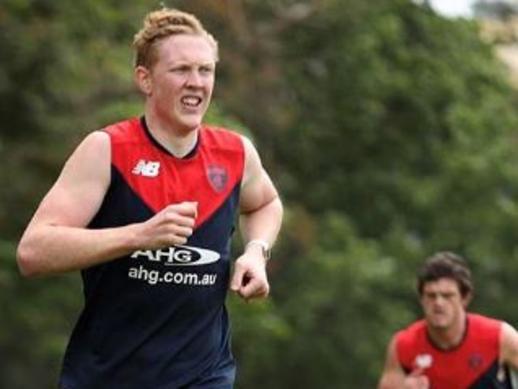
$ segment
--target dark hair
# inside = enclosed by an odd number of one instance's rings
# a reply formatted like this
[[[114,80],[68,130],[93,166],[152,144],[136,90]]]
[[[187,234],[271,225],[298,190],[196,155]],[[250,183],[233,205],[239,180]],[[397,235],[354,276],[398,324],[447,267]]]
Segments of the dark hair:
[[[471,276],[471,272],[467,265],[466,261],[460,256],[452,252],[445,251],[436,253],[428,258],[418,273],[417,280],[417,288],[419,295],[422,295],[424,285],[429,282],[435,281],[441,278],[449,278],[457,282],[461,295],[464,297],[473,292],[473,285]]]

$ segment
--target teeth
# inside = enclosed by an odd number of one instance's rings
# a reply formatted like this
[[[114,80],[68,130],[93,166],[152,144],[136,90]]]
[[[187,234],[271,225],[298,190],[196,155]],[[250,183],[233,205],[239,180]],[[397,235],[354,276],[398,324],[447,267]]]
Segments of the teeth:
[[[182,103],[189,106],[195,107],[201,103],[201,98],[194,96],[186,96],[181,99]]]

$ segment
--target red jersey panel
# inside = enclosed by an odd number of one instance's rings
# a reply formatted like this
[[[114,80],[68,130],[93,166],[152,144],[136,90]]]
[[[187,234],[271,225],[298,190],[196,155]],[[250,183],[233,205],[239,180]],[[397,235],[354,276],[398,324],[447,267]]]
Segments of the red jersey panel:
[[[143,126],[138,117],[109,126],[105,130],[110,134],[112,141],[112,163],[135,193],[156,213],[168,205],[185,201],[198,201],[198,213],[195,228],[202,224],[219,208],[237,184],[241,181],[244,167],[244,149],[241,137],[233,132],[213,127],[204,126],[200,131],[195,153],[186,158],[177,158],[169,153],[155,141]]]
[[[432,389],[468,389],[483,379],[487,374],[496,375],[491,380],[497,379],[495,367],[498,363],[499,353],[499,341],[502,322],[497,320],[474,314],[468,314],[466,334],[461,344],[452,350],[442,350],[433,345],[428,336],[424,320],[417,321],[396,334],[396,348],[399,361],[405,371],[410,372],[417,367],[425,368],[424,373],[430,380]],[[482,386],[487,389],[494,386]]]

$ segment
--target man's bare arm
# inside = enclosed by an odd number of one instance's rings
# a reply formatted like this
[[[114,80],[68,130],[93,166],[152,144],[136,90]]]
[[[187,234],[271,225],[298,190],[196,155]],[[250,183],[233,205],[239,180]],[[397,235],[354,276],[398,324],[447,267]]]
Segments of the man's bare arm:
[[[378,385],[378,389],[428,389],[430,386],[428,378],[422,374],[422,369],[417,369],[407,375],[401,366],[398,360],[396,346],[396,338],[394,335],[388,347],[384,368]]]
[[[501,344],[501,361],[513,369],[518,371],[518,333],[515,328],[510,325],[506,323],[502,323],[502,328],[500,340]]]
[[[130,253],[138,248],[157,248],[171,244],[183,244],[191,233],[197,207],[192,203],[186,203],[171,205],[146,222],[122,227],[92,230],[85,228],[96,214],[101,205],[110,183],[111,156],[109,135],[103,132],[94,132],[85,138],[66,163],[57,181],[42,201],[23,235],[18,247],[17,254],[18,265],[22,273],[27,276],[59,273],[86,268]]]
[[[245,299],[268,296],[269,286],[266,275],[265,264],[260,245],[252,244],[248,245],[247,243],[255,240],[264,241],[271,247],[275,241],[281,227],[283,210],[281,201],[273,184],[262,165],[258,154],[255,148],[248,139],[243,138],[245,150],[245,167],[240,198],[240,226],[245,244],[245,253],[236,260],[235,270],[230,287]]]

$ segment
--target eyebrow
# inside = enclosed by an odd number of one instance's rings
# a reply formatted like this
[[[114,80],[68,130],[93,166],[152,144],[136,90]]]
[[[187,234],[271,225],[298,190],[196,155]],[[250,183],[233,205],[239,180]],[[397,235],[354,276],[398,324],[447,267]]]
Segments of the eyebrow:
[[[455,292],[453,291],[443,291],[445,292],[437,291],[425,291],[424,294],[427,295],[441,295],[446,296],[455,295]]]
[[[186,66],[190,66],[209,67],[216,67],[216,63],[214,62],[204,62],[198,63],[200,62],[194,62],[179,60],[180,61],[175,61],[167,62],[165,63],[167,67]]]

